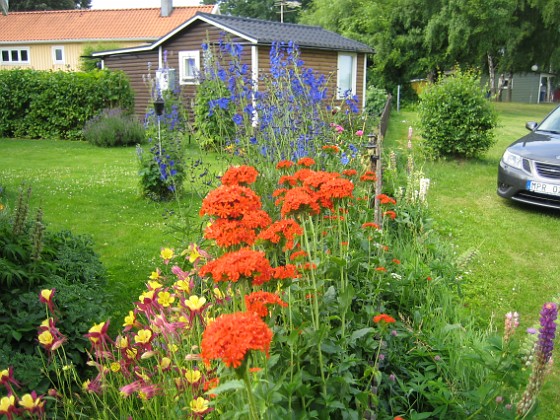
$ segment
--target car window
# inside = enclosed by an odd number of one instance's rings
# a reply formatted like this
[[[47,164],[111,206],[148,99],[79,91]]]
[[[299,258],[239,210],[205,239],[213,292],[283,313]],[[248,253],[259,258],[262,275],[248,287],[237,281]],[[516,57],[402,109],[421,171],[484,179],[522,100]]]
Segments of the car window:
[[[560,131],[560,107],[558,107],[541,122],[542,123],[538,126],[538,130],[556,131]]]

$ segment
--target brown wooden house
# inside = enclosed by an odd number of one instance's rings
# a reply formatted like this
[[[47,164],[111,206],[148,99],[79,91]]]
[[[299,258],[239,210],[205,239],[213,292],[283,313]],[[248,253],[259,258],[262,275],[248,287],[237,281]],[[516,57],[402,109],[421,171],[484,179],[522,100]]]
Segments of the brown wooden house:
[[[269,72],[270,68],[269,56],[271,45],[275,42],[293,42],[299,47],[300,57],[304,62],[304,66],[326,76],[329,95],[336,101],[348,90],[359,97],[362,108],[365,103],[366,77],[366,55],[374,52],[369,46],[315,26],[301,25],[206,13],[199,12],[189,20],[148,46],[97,52],[92,55],[101,59],[103,68],[119,69],[128,74],[136,96],[135,113],[139,116],[144,115],[151,101],[150,91],[145,82],[149,62],[153,71],[163,67],[165,53],[168,67],[175,69],[175,79],[181,86],[181,90],[186,97],[193,98],[198,81],[194,76],[202,64],[202,45],[207,42],[214,43],[227,36],[233,42],[243,45],[242,61],[250,66],[255,81],[262,72]]]

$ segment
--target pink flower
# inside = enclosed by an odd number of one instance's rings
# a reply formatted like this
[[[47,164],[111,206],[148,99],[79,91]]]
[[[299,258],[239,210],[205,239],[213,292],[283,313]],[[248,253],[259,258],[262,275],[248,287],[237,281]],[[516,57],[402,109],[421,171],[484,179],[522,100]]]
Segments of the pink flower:
[[[343,127],[339,125],[335,125],[335,127],[334,127],[336,132],[338,133],[342,133],[344,130],[344,128]]]
[[[359,137],[363,136],[364,133],[363,130],[357,130],[355,133],[355,135]]]

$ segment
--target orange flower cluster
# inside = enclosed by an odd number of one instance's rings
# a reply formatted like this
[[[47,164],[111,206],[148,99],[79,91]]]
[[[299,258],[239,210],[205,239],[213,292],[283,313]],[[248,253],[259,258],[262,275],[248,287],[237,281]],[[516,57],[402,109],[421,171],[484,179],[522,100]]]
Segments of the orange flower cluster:
[[[304,158],[299,159],[296,165],[308,167],[315,165],[315,160],[309,157],[302,157]]]
[[[361,181],[368,182],[366,181],[374,182],[378,179],[377,178],[376,174],[372,171],[369,171],[369,170],[365,172],[360,178]]]
[[[248,248],[244,248],[238,251],[226,253],[215,260],[209,262],[199,270],[199,275],[204,276],[211,274],[214,282],[225,281],[236,282],[243,278],[251,279],[253,285],[258,285],[270,281],[273,276],[273,270],[263,251],[256,251]]]
[[[278,163],[276,166],[277,169],[286,169],[291,167],[295,164],[291,161],[287,160],[283,160],[279,162]]]
[[[395,318],[391,317],[390,315],[384,314],[380,314],[374,317],[373,318],[373,322],[376,323],[383,323],[387,324],[394,323],[396,322]]]
[[[266,353],[267,357],[273,335],[272,331],[262,319],[254,312],[238,312],[230,314],[225,314],[220,316],[214,321],[209,324],[203,333],[201,345],[201,357],[208,366],[211,360],[220,359],[229,367],[238,368],[244,361],[247,353],[252,350],[262,351]]]
[[[376,197],[382,205],[383,204],[396,204],[396,200],[390,197],[385,194],[380,194],[376,196]]]
[[[282,301],[280,297],[274,293],[267,292],[263,291],[257,291],[245,296],[244,300],[246,305],[247,311],[256,313],[258,315],[262,318],[266,317],[268,314],[268,309],[266,305],[278,305],[282,307],[287,307],[288,305],[286,302]]]
[[[390,211],[385,211],[383,214],[383,216],[386,216],[393,220],[395,219],[397,215],[395,211],[389,210]]]
[[[204,234],[205,238],[215,240],[218,246],[223,247],[228,247],[241,244],[252,245],[257,238],[257,234],[256,229],[260,229],[265,228],[270,225],[272,221],[268,214],[263,210],[255,210],[244,214],[240,219],[219,218],[206,228]]]
[[[258,174],[257,170],[251,166],[241,165],[243,166],[233,166],[228,169],[224,174],[221,179],[222,185],[248,185],[253,183],[256,181]]]
[[[262,206],[260,198],[254,191],[247,187],[236,185],[222,185],[209,193],[204,199],[201,206],[200,215],[207,215],[222,218],[229,218],[234,219],[242,217],[246,213],[253,211],[259,210]]]
[[[295,237],[303,234],[303,229],[295,220],[289,219],[283,219],[273,223],[267,228],[259,233],[258,239],[268,241],[274,244],[279,244],[283,239],[285,243],[283,249],[284,251],[289,250],[294,248],[294,243]]]
[[[280,178],[279,184],[292,188],[283,188],[276,190],[272,195],[277,198],[275,205],[281,205],[281,213],[282,217],[295,214],[304,213],[315,215],[319,214],[323,208],[334,210],[333,199],[350,198],[352,197],[354,186],[350,180],[341,177],[340,173],[335,173],[320,171],[315,171],[308,169],[302,169],[290,176],[286,175]]]
[[[322,145],[322,150],[329,152],[337,153],[341,150],[335,145],[324,145],[323,147]]]

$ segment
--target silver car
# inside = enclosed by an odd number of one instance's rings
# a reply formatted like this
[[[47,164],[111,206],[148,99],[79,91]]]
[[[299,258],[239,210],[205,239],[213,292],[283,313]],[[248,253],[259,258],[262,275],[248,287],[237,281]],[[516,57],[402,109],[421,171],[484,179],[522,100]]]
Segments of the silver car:
[[[533,122],[527,122],[525,127],[532,132],[510,145],[504,153],[499,165],[497,184],[497,194],[504,198],[539,206],[560,209],[560,107],[556,107],[540,124]]]

